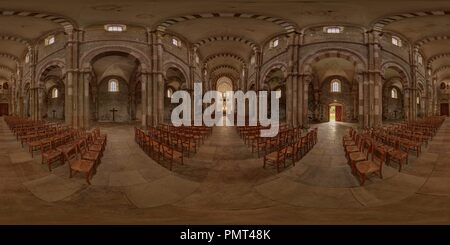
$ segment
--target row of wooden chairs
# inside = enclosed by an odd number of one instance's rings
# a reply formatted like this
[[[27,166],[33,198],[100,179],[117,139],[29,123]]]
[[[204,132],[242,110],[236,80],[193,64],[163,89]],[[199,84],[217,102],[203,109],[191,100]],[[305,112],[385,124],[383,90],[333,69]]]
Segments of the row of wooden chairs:
[[[408,163],[408,154],[409,150],[415,150],[418,157],[421,150],[421,144],[424,144],[423,138],[411,138],[414,133],[410,134],[403,132],[396,127],[397,131],[392,128],[367,129],[359,133],[351,127],[347,134],[343,138],[343,145],[346,157],[351,168],[353,174],[357,176],[361,185],[364,185],[367,177],[371,174],[375,174],[382,178],[382,172],[383,164],[389,164],[395,161],[399,166],[399,171],[401,171],[403,165]],[[433,128],[442,125],[442,118],[436,118],[432,120],[429,120],[430,124],[426,124],[420,123],[427,128]]]
[[[175,127],[171,125],[160,125],[157,127],[149,127],[146,133],[141,129],[135,127],[135,142],[143,149],[146,154],[159,163],[166,162],[169,164],[169,168],[171,171],[174,163],[179,163],[183,166],[185,154],[188,158],[192,153],[196,153],[198,148],[211,133],[211,129],[204,126],[182,127]]]
[[[272,151],[265,154],[263,162],[263,169],[268,165],[276,166],[277,172],[280,172],[280,166],[286,167],[286,160],[291,160],[292,165],[295,166],[295,162],[299,161],[302,158],[311,150],[318,141],[318,128],[314,128],[314,129],[308,132],[305,136],[301,136],[285,143],[279,144],[276,149]]]
[[[101,161],[107,142],[107,134],[101,134],[99,128],[94,128],[91,133],[84,130],[75,130],[69,127],[62,127],[61,125],[47,124],[41,121],[29,123],[27,120],[22,120],[19,118],[10,118],[9,122],[11,126],[24,125],[28,125],[25,127],[20,126],[21,130],[16,130],[16,132],[22,131],[26,131],[25,135],[38,135],[35,137],[29,137],[34,140],[24,142],[28,145],[30,151],[33,157],[34,151],[40,150],[42,159],[41,163],[48,165],[49,171],[52,171],[52,165],[59,162],[63,164],[68,161],[70,174],[68,175],[72,177],[74,173],[81,172],[86,173],[86,180],[89,185],[92,177]]]

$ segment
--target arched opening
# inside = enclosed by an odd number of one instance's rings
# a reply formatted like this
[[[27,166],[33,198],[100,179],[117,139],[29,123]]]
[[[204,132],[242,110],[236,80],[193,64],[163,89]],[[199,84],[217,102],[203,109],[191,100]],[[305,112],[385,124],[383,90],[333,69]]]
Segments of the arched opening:
[[[339,103],[332,103],[330,104],[329,105],[329,122],[339,122],[343,121],[343,105]]]
[[[384,81],[382,91],[382,121],[397,121],[404,120],[406,116],[405,113],[404,83],[405,83],[402,73],[397,69],[391,67],[386,69],[385,70],[383,76]]]
[[[234,113],[234,106],[230,107],[232,108],[227,108],[227,104],[230,99],[227,95],[227,92],[232,92],[233,90],[233,82],[230,78],[226,76],[219,77],[216,83],[216,89],[220,94],[221,92],[223,103],[223,107],[222,109],[224,114],[230,113]],[[231,111],[226,111],[229,109],[231,109]]]
[[[26,84],[24,88],[23,99],[23,116],[27,117],[31,117],[30,106],[30,100],[31,102],[30,93],[30,83],[26,83]]]
[[[40,106],[40,111],[42,119],[53,120],[58,120],[60,121],[65,119],[65,85],[63,81],[64,77],[62,68],[58,66],[50,66],[43,71],[40,78],[41,84],[41,88],[40,95],[42,99],[42,103]]]
[[[286,78],[284,73],[282,69],[277,67],[272,69],[267,73],[267,74],[264,80],[263,88],[267,88],[268,92],[268,109],[269,113],[271,110],[270,105],[271,97],[271,93],[269,93],[273,91],[277,91],[281,92],[281,96],[279,100],[279,118],[280,122],[286,122]]]
[[[170,122],[170,121],[172,110],[178,105],[174,103],[172,105],[171,100],[172,96],[176,91],[186,89],[187,83],[186,84],[186,79],[182,71],[178,68],[175,67],[171,67],[166,70],[165,76],[164,95],[164,116],[163,118],[164,122]]]
[[[141,106],[142,97],[141,88],[141,83],[138,78],[138,74],[140,63],[136,57],[121,51],[112,51],[99,54],[91,60],[92,72],[91,74],[92,78],[89,85],[90,95],[90,119],[95,122],[129,122],[140,118]]]
[[[309,123],[328,122],[332,121],[353,122],[358,122],[358,84],[355,64],[347,59],[339,57],[325,57],[311,65],[311,80],[308,86],[308,119]]]

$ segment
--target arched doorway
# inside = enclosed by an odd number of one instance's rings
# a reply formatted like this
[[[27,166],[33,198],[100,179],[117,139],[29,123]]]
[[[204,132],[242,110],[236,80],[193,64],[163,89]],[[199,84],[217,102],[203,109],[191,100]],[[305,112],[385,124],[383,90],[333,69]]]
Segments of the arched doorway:
[[[30,106],[30,99],[31,101],[30,94],[30,83],[26,83],[24,87],[23,97],[23,116],[26,117],[31,117]]]
[[[40,88],[41,86],[40,94],[42,101],[40,106],[40,110],[41,118],[49,120],[65,120],[65,85],[63,79],[63,71],[61,67],[56,65],[53,65],[48,67],[44,70],[40,76]]]
[[[332,103],[330,104],[329,105],[329,122],[342,122],[343,120],[343,105],[339,103]]]
[[[163,120],[167,123],[171,121],[171,116],[172,110],[179,104],[171,103],[171,99],[173,94],[177,91],[186,89],[187,87],[186,79],[183,73],[179,68],[175,67],[170,67],[165,71],[164,92],[164,115]]]
[[[263,88],[268,90],[268,109],[269,113],[271,110],[270,106],[271,96],[271,92],[273,91],[277,91],[281,93],[281,96],[279,100],[279,118],[280,122],[286,122],[286,79],[285,74],[282,68],[277,66],[277,67],[272,68],[267,74],[264,80]]]
[[[384,70],[383,76],[382,99],[382,121],[397,121],[406,119],[406,113],[405,104],[407,104],[407,98],[405,98],[404,87],[405,82],[406,84],[405,78],[403,72],[396,67],[389,67]]]
[[[223,103],[223,107],[222,109],[224,114],[234,113],[234,106],[233,104],[231,108],[227,108],[227,104],[230,99],[227,95],[228,92],[232,92],[233,90],[233,82],[230,78],[226,76],[219,77],[216,83],[216,89],[220,94],[221,92]],[[230,109],[232,111],[226,111]]]
[[[140,63],[136,57],[121,51],[110,51],[96,55],[91,61],[92,72],[91,73],[91,80],[89,85],[90,95],[90,119],[95,122],[129,122],[136,119],[139,105],[141,103],[140,82],[137,76],[139,71]]]

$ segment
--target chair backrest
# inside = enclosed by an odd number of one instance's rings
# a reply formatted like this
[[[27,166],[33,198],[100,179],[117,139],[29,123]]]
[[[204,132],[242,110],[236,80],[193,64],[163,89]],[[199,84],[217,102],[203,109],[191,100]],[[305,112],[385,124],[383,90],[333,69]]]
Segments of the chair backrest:
[[[373,150],[372,157],[372,162],[377,163],[375,164],[379,165],[380,170],[381,172],[382,167],[385,162],[386,158],[386,152],[384,151],[379,147],[374,147],[375,149]]]
[[[77,145],[77,149],[80,154],[82,154],[86,153],[87,149],[87,147],[86,140],[84,139],[82,140],[80,140]]]
[[[73,161],[77,160],[78,158],[77,151],[77,147],[78,146],[74,145],[70,147],[65,151],[63,152],[66,160],[68,161],[69,165],[71,165]]]
[[[41,146],[40,144],[41,150],[42,152],[46,152],[52,149],[52,141],[48,140],[43,140],[45,141],[41,141]]]
[[[374,144],[373,144],[372,140],[367,138],[368,139],[365,139],[363,143],[363,147],[361,152],[362,152],[366,155],[366,159],[368,159],[370,153],[371,154],[373,152],[373,148]]]
[[[162,144],[164,154],[167,154],[172,157],[173,155],[173,149],[167,145],[166,144]]]

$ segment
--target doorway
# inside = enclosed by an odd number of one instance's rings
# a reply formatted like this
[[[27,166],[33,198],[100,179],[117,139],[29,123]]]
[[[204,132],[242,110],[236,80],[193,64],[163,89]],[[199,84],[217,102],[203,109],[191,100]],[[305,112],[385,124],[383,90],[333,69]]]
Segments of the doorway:
[[[343,121],[343,108],[341,104],[330,104],[329,109],[329,121],[332,122],[339,121]]]
[[[447,116],[448,118],[449,114],[449,103],[441,103],[440,106],[440,115],[443,116]]]
[[[6,103],[0,103],[0,116],[7,115],[9,114],[8,109],[8,104]]]

